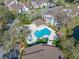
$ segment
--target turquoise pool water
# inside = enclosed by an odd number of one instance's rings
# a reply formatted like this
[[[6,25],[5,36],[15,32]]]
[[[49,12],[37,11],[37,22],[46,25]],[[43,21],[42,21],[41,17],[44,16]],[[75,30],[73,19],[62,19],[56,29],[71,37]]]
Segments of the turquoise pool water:
[[[45,36],[43,35],[48,35],[48,37],[51,33],[51,32],[48,28],[44,28],[44,29],[39,30],[35,32],[34,31],[34,35],[38,38]]]

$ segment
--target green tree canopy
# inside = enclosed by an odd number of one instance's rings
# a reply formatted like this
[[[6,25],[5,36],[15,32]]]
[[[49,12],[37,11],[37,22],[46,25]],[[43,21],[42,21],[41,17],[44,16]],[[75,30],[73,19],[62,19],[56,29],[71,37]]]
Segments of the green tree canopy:
[[[7,24],[9,20],[14,20],[15,18],[15,17],[12,12],[9,11],[5,6],[1,5],[0,6],[0,27],[1,25],[0,34],[0,40],[2,40],[3,34],[6,29],[6,24]]]
[[[21,24],[30,24],[31,22],[32,21],[28,18],[30,17],[28,17],[24,14],[19,14],[18,17],[19,20],[21,20]]]

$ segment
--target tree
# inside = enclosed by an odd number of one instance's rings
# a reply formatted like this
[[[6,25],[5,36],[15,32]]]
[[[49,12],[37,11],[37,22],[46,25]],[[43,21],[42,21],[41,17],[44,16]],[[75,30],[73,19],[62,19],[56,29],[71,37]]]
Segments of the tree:
[[[24,14],[19,14],[18,17],[19,20],[21,20],[21,24],[30,24],[31,22],[32,21],[28,18],[30,17],[28,17]]]
[[[7,23],[10,21],[15,19],[15,16],[11,13],[13,12],[11,12],[5,7],[1,5],[0,6],[0,21],[2,24],[2,30],[3,32],[5,28]]]
[[[7,26],[6,26],[8,22],[15,19],[15,17],[12,12],[9,11],[5,6],[1,5],[0,6],[0,27],[1,25],[0,32],[0,39],[1,41],[0,42],[4,40],[3,39],[4,31],[7,30]]]
[[[67,38],[66,39],[67,35],[72,35],[72,31],[68,25],[65,29],[62,30],[65,30],[64,34],[60,41],[61,41],[60,44],[61,42],[62,49],[65,59],[78,59],[79,57],[79,52],[78,54],[79,50],[79,41],[76,41],[73,37]]]
[[[62,0],[57,0],[56,5],[58,6],[62,5],[64,1]]]
[[[2,0],[0,0],[0,5],[4,5],[4,1]]]

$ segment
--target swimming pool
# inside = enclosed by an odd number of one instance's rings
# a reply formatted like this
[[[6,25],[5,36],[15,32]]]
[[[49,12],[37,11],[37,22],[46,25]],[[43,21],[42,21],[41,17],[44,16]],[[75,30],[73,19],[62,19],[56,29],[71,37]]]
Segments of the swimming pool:
[[[48,37],[51,33],[51,31],[47,28],[43,28],[45,29],[37,30],[38,31],[34,32],[34,35],[38,38],[40,38],[46,35],[48,35]]]

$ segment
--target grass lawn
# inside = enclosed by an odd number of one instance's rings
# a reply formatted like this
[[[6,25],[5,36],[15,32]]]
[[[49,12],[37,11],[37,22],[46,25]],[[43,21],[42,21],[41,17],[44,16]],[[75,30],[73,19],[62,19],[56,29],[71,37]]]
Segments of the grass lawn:
[[[79,16],[75,16],[77,17],[74,17],[73,21],[70,22],[69,25],[70,28],[74,28],[75,26],[79,25]]]
[[[69,23],[68,28],[66,28],[64,27],[60,30],[64,33],[64,37],[66,34],[66,30],[69,29],[70,32],[71,30],[71,29],[79,25],[79,16],[78,16],[74,17],[74,19],[70,22]]]

